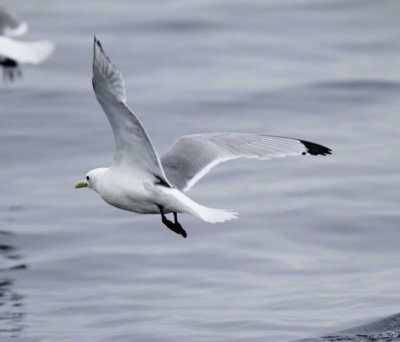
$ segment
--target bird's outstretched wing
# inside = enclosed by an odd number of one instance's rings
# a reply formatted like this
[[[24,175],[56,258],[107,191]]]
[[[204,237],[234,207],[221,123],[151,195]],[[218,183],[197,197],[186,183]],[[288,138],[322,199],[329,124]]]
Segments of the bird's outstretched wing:
[[[24,22],[23,22],[15,15],[4,8],[0,7],[0,35],[8,36],[11,37],[15,37],[23,35],[27,32],[28,29],[28,25]]]
[[[300,155],[324,155],[331,154],[331,150],[323,146],[313,143],[296,139],[264,135],[233,133],[211,133],[207,134],[199,134],[183,136],[177,139],[167,152],[162,156],[161,160],[165,174],[171,183],[179,189],[183,191],[187,191],[199,180],[209,172],[212,168],[218,164],[226,161],[243,157],[244,158],[269,159],[280,157]]]
[[[150,173],[163,184],[169,184],[164,174],[160,161],[148,135],[140,122],[133,112],[126,105],[125,85],[121,74],[111,62],[107,55],[105,54],[100,42],[94,37],[94,44],[93,71],[93,88],[97,99],[106,114],[112,128],[114,135],[116,146],[113,163],[112,167],[126,167],[130,169]]]

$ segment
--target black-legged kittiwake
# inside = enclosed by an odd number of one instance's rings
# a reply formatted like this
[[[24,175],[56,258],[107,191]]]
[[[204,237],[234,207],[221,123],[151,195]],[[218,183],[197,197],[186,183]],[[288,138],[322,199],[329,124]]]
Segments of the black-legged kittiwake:
[[[186,238],[186,233],[177,219],[177,213],[188,213],[210,223],[222,222],[235,219],[238,213],[206,207],[195,202],[183,193],[189,189],[215,166],[222,162],[242,157],[246,158],[267,159],[278,157],[301,155],[327,155],[332,153],[330,149],[314,143],[302,140],[275,136],[241,133],[212,133],[189,135],[178,138],[165,154],[160,159],[148,135],[139,120],[126,104],[125,86],[122,76],[105,53],[99,41],[95,37],[94,42],[93,73],[93,87],[95,94],[111,125],[114,135],[116,148],[112,165],[108,168],[99,168],[89,171],[86,175],[85,180],[78,183],[75,188],[89,187],[94,190],[109,204],[118,208],[139,213],[160,214],[163,223],[174,232]],[[174,222],[166,218],[165,213],[174,213]]]

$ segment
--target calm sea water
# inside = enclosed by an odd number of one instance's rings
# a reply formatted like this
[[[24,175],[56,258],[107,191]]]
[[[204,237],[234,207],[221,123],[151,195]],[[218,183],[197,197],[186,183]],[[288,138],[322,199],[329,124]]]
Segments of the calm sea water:
[[[27,1],[6,0],[3,5],[18,12],[31,26],[26,40],[50,38],[58,45],[51,59],[38,67],[24,67],[24,79],[0,87],[0,192],[0,340],[41,341],[287,341],[325,334],[400,312],[400,185],[400,73],[400,3],[396,1],[355,0],[151,1]],[[237,221],[212,226],[187,215],[180,217],[189,239],[183,239],[162,226],[159,217],[125,212],[106,205],[94,192],[72,189],[89,169],[110,165],[114,143],[109,125],[91,90],[92,35],[96,34],[126,80],[128,103],[140,117],[159,152],[163,153],[178,135],[217,131],[250,132],[296,137],[321,143],[333,149],[332,157],[289,158],[263,162],[240,160],[219,166],[188,193],[191,197],[204,205],[235,210],[241,214]]]

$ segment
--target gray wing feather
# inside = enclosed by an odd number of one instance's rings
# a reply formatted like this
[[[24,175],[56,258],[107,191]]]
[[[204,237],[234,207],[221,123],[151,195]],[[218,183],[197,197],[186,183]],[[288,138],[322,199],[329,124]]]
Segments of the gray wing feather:
[[[95,37],[94,44],[93,75],[92,81],[95,94],[97,99],[104,111],[111,125],[114,134],[116,145],[114,160],[112,167],[126,167],[152,173],[161,181],[167,183],[159,158],[153,146],[149,137],[139,120],[131,110],[126,105],[125,85],[121,74],[105,54],[99,41]]]
[[[198,134],[179,137],[161,159],[164,171],[169,181],[180,190],[185,191],[189,189],[215,166],[219,163],[238,158],[246,158],[267,159],[306,154],[318,155],[316,154],[326,155],[331,153],[331,150],[320,145],[297,139],[263,135],[235,133],[211,133],[207,134]]]
[[[12,13],[11,13],[4,8],[0,7],[0,35],[11,36],[13,37],[22,35],[26,33],[27,29],[27,25],[26,23],[21,21],[17,16]]]

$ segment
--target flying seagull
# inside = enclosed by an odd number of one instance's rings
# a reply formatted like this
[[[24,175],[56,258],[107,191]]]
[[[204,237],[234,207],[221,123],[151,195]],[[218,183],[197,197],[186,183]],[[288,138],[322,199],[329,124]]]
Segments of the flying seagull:
[[[0,8],[0,64],[3,69],[3,79],[13,81],[16,77],[20,77],[22,75],[21,70],[19,65],[24,63],[31,64],[38,64],[45,60],[52,52],[54,48],[54,44],[50,41],[44,40],[31,42],[14,40],[13,38],[24,35],[28,29],[28,25],[13,14],[3,8]]]
[[[160,214],[162,223],[176,233],[186,237],[186,232],[178,221],[178,213],[188,213],[210,223],[223,222],[237,218],[237,213],[202,206],[183,194],[219,163],[238,158],[269,159],[279,157],[302,155],[331,155],[331,149],[308,141],[274,136],[236,133],[212,133],[189,135],[178,138],[165,154],[160,159],[142,124],[133,112],[127,107],[124,82],[122,76],[105,53],[100,42],[94,37],[93,75],[92,81],[94,92],[111,125],[114,135],[116,147],[112,164],[109,168],[98,168],[87,172],[85,180],[76,184],[75,188],[89,187],[94,190],[109,204],[118,208],[144,214]],[[174,221],[168,220],[164,214],[173,213]]]

